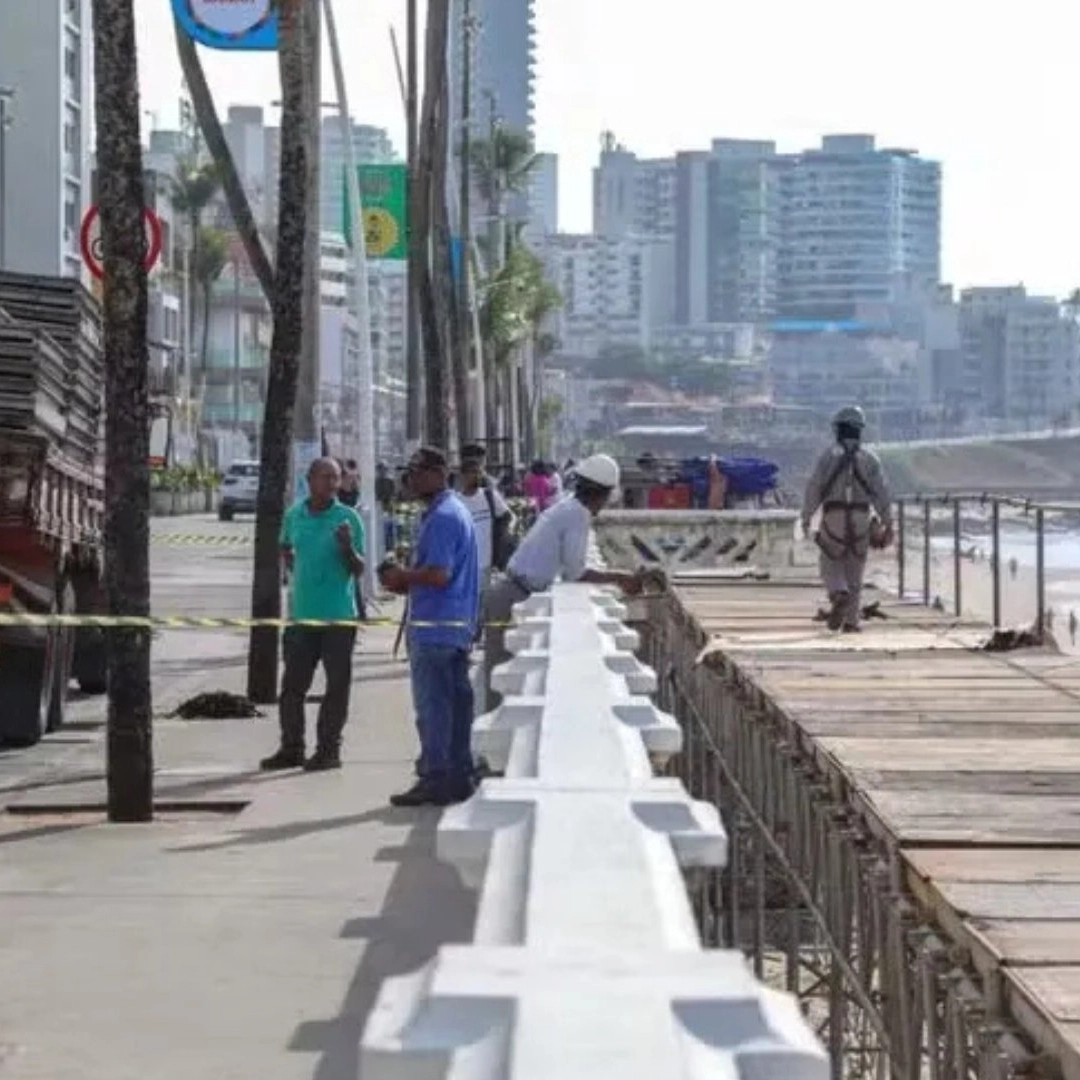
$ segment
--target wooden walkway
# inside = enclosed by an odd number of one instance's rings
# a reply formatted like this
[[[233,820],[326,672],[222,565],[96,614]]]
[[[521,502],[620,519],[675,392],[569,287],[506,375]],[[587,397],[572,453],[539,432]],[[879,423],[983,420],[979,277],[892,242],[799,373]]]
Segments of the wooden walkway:
[[[866,601],[880,600],[885,619],[868,621],[862,635],[837,636],[810,620],[822,601],[820,587],[808,582],[724,582],[702,576],[679,581],[677,595],[692,620],[791,721],[821,768],[863,813],[870,830],[901,857],[907,886],[925,915],[968,951],[982,975],[996,974],[1010,1015],[1058,1062],[1067,1080],[1080,1080],[1080,661],[1038,649],[1004,654],[974,650],[988,630],[869,592]]]

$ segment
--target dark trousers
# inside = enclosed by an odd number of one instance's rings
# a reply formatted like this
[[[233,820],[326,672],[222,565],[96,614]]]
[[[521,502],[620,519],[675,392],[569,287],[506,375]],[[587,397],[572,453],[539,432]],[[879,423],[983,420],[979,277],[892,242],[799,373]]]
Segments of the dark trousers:
[[[305,746],[305,702],[318,666],[322,662],[326,677],[326,691],[318,712],[317,727],[317,749],[327,753],[337,753],[340,748],[342,732],[347,719],[352,677],[352,658],[356,637],[355,628],[314,628],[295,626],[286,629],[284,637],[284,672],[279,707],[282,748],[288,750],[303,750]]]
[[[417,771],[421,778],[433,782],[471,778],[473,770],[471,743],[474,701],[469,675],[469,655],[466,649],[410,643],[409,653],[416,724],[421,747]]]

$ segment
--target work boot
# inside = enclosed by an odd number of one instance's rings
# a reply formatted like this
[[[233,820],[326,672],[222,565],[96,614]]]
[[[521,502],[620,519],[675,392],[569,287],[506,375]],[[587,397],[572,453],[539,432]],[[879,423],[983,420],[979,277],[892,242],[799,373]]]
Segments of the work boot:
[[[845,623],[842,628],[842,632],[845,634],[857,634],[862,632],[862,629],[860,625],[849,623]]]
[[[313,755],[302,765],[305,772],[315,772],[330,771],[340,769],[342,765],[339,752],[334,750],[317,749]]]
[[[442,788],[445,796],[445,805],[455,804],[465,802],[472,798],[476,791],[478,783],[473,777],[461,777],[446,781]]]
[[[303,768],[305,764],[303,749],[291,749],[281,748],[272,755],[260,761],[260,770],[266,772],[282,771]]]
[[[848,592],[839,592],[832,595],[831,600],[831,605],[826,622],[829,629],[835,632],[841,629],[845,620],[849,599]]]
[[[439,784],[421,777],[408,791],[391,796],[390,803],[393,807],[406,808],[420,807],[429,805],[438,806],[447,805],[444,789]]]

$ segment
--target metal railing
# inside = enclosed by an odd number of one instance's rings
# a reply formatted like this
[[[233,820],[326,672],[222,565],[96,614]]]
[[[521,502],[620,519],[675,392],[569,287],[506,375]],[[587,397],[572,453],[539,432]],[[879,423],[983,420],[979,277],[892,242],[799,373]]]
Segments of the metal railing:
[[[989,617],[995,629],[1000,629],[1004,623],[1002,518],[1026,525],[1034,539],[1034,567],[1032,631],[1041,641],[1049,628],[1046,589],[1046,544],[1048,520],[1076,517],[1080,527],[1080,504],[1043,503],[1021,498],[962,493],[930,496],[918,494],[899,499],[896,504],[897,589],[901,597],[908,596],[909,548],[914,538],[921,548],[917,570],[920,576],[919,589],[923,601],[928,607],[937,595],[934,580],[935,556],[935,536],[942,536],[941,525],[950,539],[952,610],[957,617],[964,612],[964,563],[971,560],[972,553],[964,551],[964,510],[978,511],[979,523],[988,531],[991,602]],[[917,510],[913,530],[910,510]]]
[[[640,636],[622,623],[627,611],[608,596],[586,585],[561,585],[518,606],[507,643],[515,658],[494,670],[493,686],[505,695],[499,708],[476,722],[473,744],[505,777],[486,781],[471,801],[446,811],[438,828],[437,853],[480,889],[472,944],[443,947],[423,972],[385,982],[364,1033],[360,1071],[366,1080],[410,1076],[518,1080],[697,1080],[736,1075],[766,1080],[826,1080],[829,1063],[792,995],[765,986],[738,949],[703,949],[683,875],[708,872],[725,863],[729,846],[715,804],[691,799],[679,778],[654,776],[682,747],[682,729],[650,702],[657,676],[634,656]]]

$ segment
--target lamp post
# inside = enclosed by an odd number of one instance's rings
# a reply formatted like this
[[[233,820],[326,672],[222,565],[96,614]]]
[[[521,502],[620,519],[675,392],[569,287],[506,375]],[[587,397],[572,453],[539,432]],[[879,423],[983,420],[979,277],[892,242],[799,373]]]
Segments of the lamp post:
[[[17,95],[13,88],[0,86],[0,271],[6,269],[7,211],[6,170],[6,133],[12,120],[9,114],[9,107]]]

